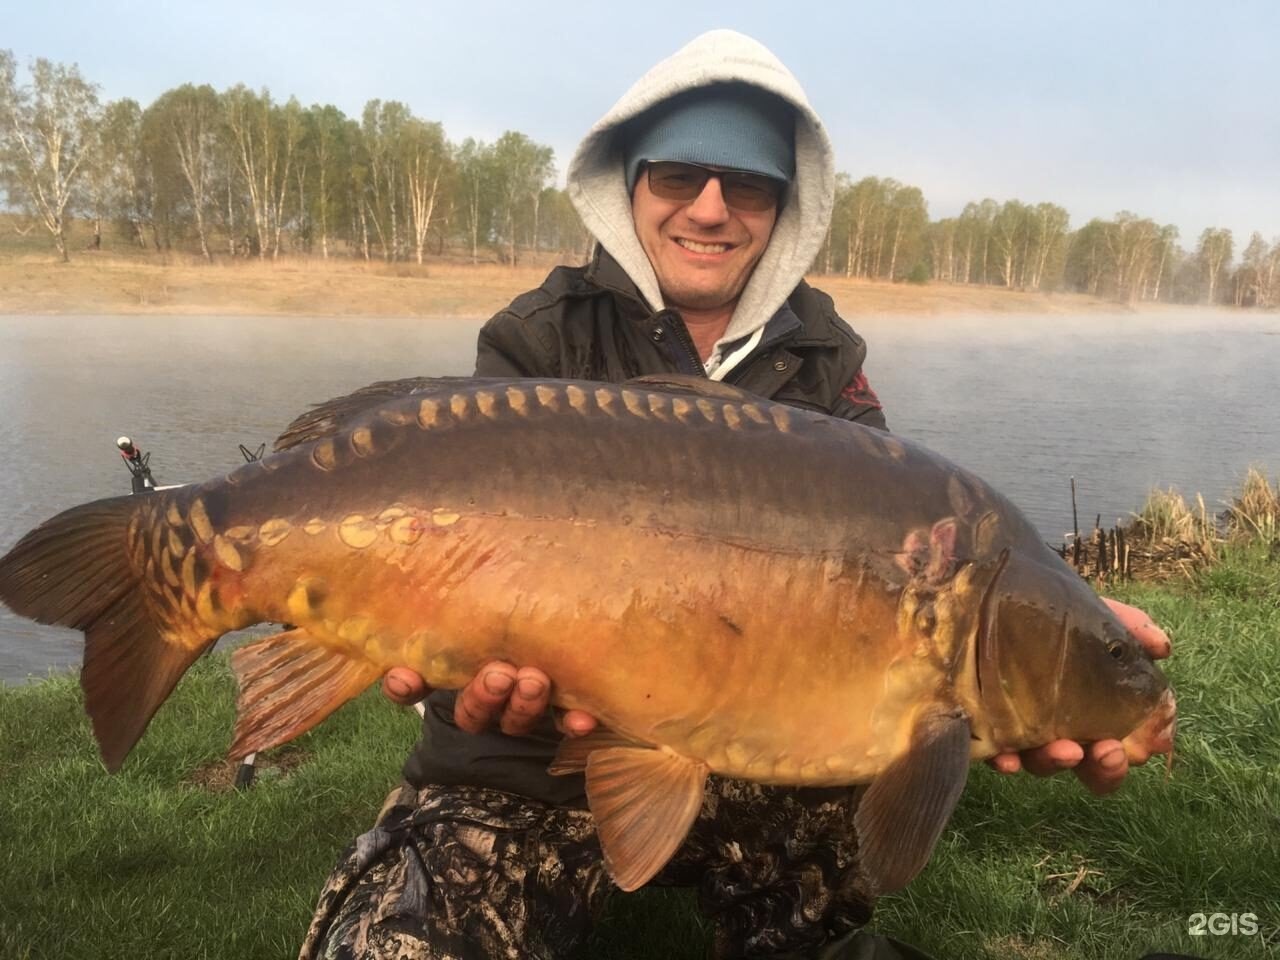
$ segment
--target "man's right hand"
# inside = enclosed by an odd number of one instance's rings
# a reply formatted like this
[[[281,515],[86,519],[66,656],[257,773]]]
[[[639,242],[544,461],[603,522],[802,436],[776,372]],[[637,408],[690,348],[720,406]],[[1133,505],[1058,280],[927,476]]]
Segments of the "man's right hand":
[[[519,667],[505,661],[491,661],[483,666],[469,683],[459,691],[455,706],[455,723],[459,728],[472,733],[484,732],[496,725],[506,734],[518,736],[531,733],[549,706],[551,683],[545,673],[535,667]],[[430,691],[422,676],[407,667],[394,667],[383,676],[382,685],[383,694],[398,704],[411,705],[424,698]],[[557,717],[557,727],[568,736],[583,736],[598,726],[594,716],[579,710],[570,710]]]

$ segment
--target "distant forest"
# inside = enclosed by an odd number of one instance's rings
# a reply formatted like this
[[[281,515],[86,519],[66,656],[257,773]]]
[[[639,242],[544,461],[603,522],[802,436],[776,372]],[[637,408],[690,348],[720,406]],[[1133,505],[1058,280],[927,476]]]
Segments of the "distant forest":
[[[283,253],[421,262],[429,255],[514,264],[531,250],[585,258],[592,242],[556,181],[554,152],[522,132],[508,131],[494,141],[450,141],[440,123],[416,117],[403,102],[370,100],[356,119],[329,104],[307,107],[238,85],[224,91],[188,83],[170,90],[145,107],[128,98],[105,102],[77,68],[36,58],[21,80],[15,55],[0,50],[0,178],[10,210],[26,218],[22,230],[46,229],[61,256],[68,259],[67,226],[72,216],[92,223],[92,245],[128,244],[147,249],[192,251],[202,256],[276,258]],[[1253,234],[1238,257],[1232,231],[1207,227],[1198,238],[1180,238],[1177,228],[1127,211],[1072,229],[1068,212],[1057,204],[985,199],[968,204],[959,216],[931,221],[922,189],[892,179],[839,175],[833,221],[813,270],[820,273],[896,281],[988,284],[1023,290],[1073,290],[1125,301],[1157,301],[1271,307],[1280,304],[1280,239]]]

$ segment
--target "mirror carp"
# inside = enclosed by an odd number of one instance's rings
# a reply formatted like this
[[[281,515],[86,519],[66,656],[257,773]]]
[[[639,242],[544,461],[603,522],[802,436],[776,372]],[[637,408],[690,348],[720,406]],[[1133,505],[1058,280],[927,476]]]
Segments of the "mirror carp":
[[[849,422],[770,402],[722,384],[674,375],[616,384],[562,381],[443,379],[379,383],[302,415],[281,438],[274,454],[202,484],[90,503],[64,512],[26,535],[0,562],[0,599],[20,615],[85,631],[84,700],[106,766],[116,771],[189,665],[226,632],[272,620],[293,628],[238,648],[231,660],[241,690],[232,756],[268,749],[309,729],[396,665],[415,667],[434,688],[461,687],[491,658],[539,666],[553,679],[555,704],[598,716],[601,730],[563,743],[552,772],[583,772],[608,871],[624,890],[642,886],[677,850],[698,812],[709,773],[785,785],[866,785],[855,819],[864,876],[877,893],[900,889],[923,868],[959,797],[971,761],[1055,740],[1121,739],[1134,763],[1171,749],[1177,710],[1165,677],[1090,588],[1046,545],[1015,506],[977,477],[917,444]]]

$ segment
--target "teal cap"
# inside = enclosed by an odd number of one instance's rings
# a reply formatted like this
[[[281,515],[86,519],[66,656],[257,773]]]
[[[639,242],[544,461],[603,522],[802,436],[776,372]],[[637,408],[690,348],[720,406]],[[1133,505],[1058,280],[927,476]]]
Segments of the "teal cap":
[[[749,84],[729,83],[699,88],[660,102],[629,122],[625,130],[624,165],[628,194],[634,189],[641,162],[675,161],[749,172],[789,182],[795,174],[794,127],[794,108],[778,97]]]

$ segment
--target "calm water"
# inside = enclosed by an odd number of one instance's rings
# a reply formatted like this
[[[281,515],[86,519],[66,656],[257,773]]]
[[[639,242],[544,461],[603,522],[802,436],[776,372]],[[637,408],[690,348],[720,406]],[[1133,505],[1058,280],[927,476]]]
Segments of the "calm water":
[[[896,432],[921,441],[984,476],[1023,508],[1048,540],[1058,542],[1071,526],[1069,476],[1077,477],[1082,526],[1091,526],[1095,513],[1112,523],[1138,507],[1152,485],[1173,485],[1217,505],[1253,463],[1280,474],[1280,318],[1208,314],[1198,317],[863,318],[856,326],[871,344],[867,370]],[[0,552],[52,513],[87,500],[129,491],[128,475],[114,449],[114,437],[126,432],[152,453],[152,468],[160,483],[208,478],[241,461],[236,445],[269,442],[305,405],[350,391],[377,379],[469,373],[478,321],[246,318],[0,317]],[[80,662],[80,634],[31,624],[0,610],[0,680],[16,680]]]

